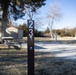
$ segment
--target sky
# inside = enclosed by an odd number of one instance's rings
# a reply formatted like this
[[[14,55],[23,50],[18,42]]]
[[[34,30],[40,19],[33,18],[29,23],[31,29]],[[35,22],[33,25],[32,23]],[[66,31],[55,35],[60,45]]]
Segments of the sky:
[[[41,22],[42,25],[41,26],[43,27],[39,28],[39,30],[44,30],[48,27],[48,23],[46,21],[47,18],[45,17],[47,16],[50,4],[58,2],[56,3],[59,3],[61,6],[61,12],[63,15],[61,19],[60,20],[60,21],[54,23],[53,29],[57,29],[68,28],[72,28],[76,27],[76,0],[46,0],[45,4],[46,2],[46,5],[41,7],[38,11],[38,17],[42,18],[42,24]],[[27,19],[27,18],[25,20],[21,20],[21,19],[18,20],[14,23],[20,24],[25,23]],[[46,18],[46,19],[45,20],[45,18]],[[41,28],[42,28],[43,29],[41,29]]]

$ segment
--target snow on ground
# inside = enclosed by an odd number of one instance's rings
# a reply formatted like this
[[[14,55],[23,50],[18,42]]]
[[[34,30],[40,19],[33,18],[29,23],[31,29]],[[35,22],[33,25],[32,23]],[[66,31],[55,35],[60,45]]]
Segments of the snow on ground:
[[[38,46],[43,48],[37,50],[40,50],[38,51],[50,52],[54,54],[55,54],[56,57],[59,57],[65,59],[69,59],[76,60],[76,44],[56,44],[58,43],[52,44],[45,44],[43,43],[39,44],[41,43],[37,44],[39,43],[34,44]],[[35,48],[36,50],[36,47]]]
[[[76,44],[65,44],[55,43],[51,43],[45,42],[47,43],[41,42],[36,42],[35,45],[35,50],[38,50],[44,52],[49,52],[53,53],[56,57],[59,57],[65,59],[69,59],[76,60]],[[27,43],[23,43],[22,46],[22,48],[27,48]]]

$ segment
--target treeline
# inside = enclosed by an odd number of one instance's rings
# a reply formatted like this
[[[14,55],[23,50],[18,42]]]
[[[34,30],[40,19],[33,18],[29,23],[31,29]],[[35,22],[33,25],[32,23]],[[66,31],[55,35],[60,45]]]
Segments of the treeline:
[[[24,25],[20,25],[16,27],[23,30],[23,37],[26,37],[28,35],[28,31],[27,26],[26,24],[22,24]],[[36,31],[38,30],[34,29],[34,33],[35,37],[43,37],[45,35],[43,33],[45,32]]]
[[[62,37],[67,36],[74,37],[76,34],[76,27],[71,29],[66,28],[60,29],[56,29],[52,30],[53,34],[56,33],[58,33],[56,34]],[[35,29],[34,30],[35,37],[41,37],[48,36],[45,34],[49,34],[47,35],[50,36],[49,32],[50,34],[50,30],[48,28],[43,32],[44,31],[39,31]],[[22,24],[24,25],[20,25],[16,27],[23,30],[23,37],[26,37],[28,35],[27,26],[26,24]]]
[[[55,29],[54,28],[53,33],[57,33],[57,35],[62,36],[60,37],[69,36],[74,37],[76,34],[76,27],[71,29],[66,28],[60,29]],[[49,29],[47,28],[45,32],[45,34],[48,33],[50,33]]]

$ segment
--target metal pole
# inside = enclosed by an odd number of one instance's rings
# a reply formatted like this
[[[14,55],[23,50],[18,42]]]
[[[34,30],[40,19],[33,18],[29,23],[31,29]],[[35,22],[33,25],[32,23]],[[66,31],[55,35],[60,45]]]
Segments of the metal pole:
[[[26,21],[28,22],[28,75],[34,75],[34,22],[35,21],[31,20]]]

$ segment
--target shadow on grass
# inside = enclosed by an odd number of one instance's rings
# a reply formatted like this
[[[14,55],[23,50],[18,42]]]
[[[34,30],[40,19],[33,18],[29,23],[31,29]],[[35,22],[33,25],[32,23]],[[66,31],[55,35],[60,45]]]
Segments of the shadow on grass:
[[[66,60],[62,60],[59,58],[55,57],[55,55],[53,54],[50,53],[52,52],[43,52],[35,51],[35,75],[76,75],[76,62]],[[27,49],[25,50],[26,49],[22,50],[0,50],[0,75],[27,75]]]
[[[35,45],[35,49],[46,49],[46,48],[39,46]]]
[[[20,47],[13,45],[13,47],[17,50],[22,49]]]
[[[26,75],[27,71],[27,51],[25,50],[20,50],[12,49],[14,50],[8,49],[10,50],[0,50],[0,72],[1,74],[0,75]]]
[[[56,44],[54,43],[59,44],[76,44],[76,40],[59,40],[55,41],[53,40],[49,40],[47,41],[36,41],[34,42],[38,43],[42,44],[40,43],[45,44]]]
[[[35,52],[35,75],[76,75],[76,62],[75,61],[65,60],[62,59],[58,57],[54,57],[56,56],[50,53],[52,52]],[[66,58],[66,57],[65,56],[65,58]]]

